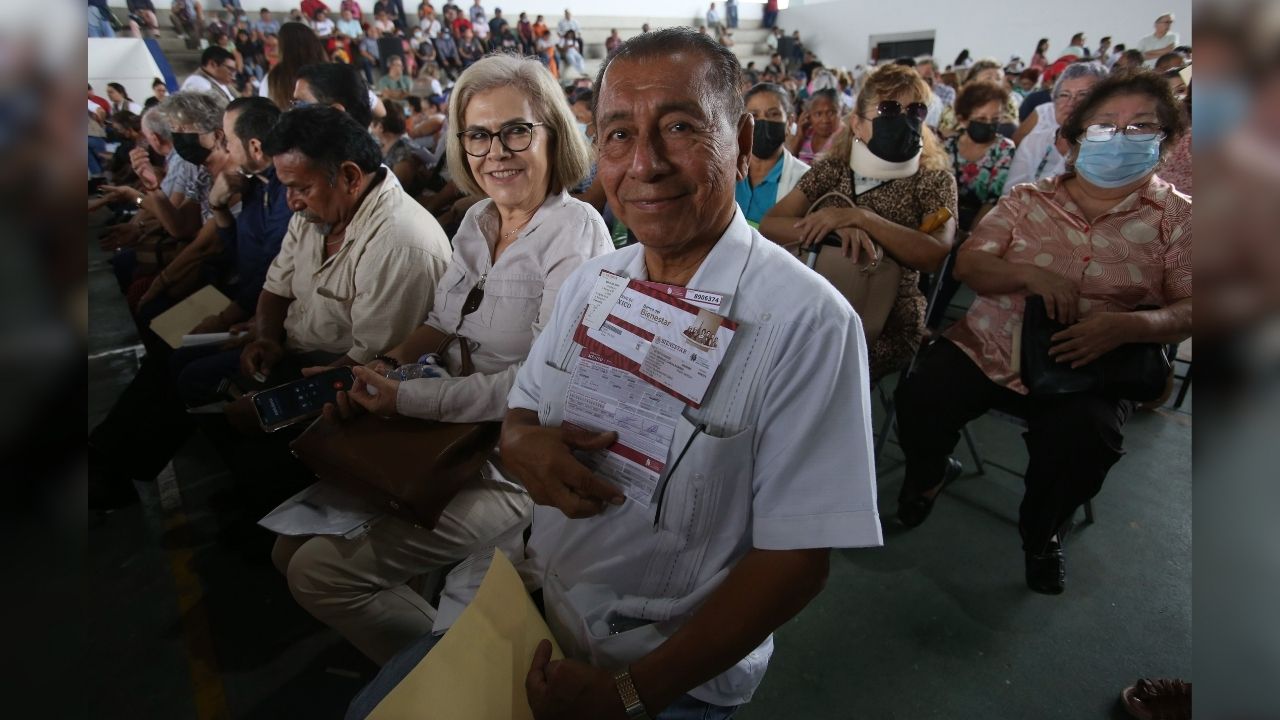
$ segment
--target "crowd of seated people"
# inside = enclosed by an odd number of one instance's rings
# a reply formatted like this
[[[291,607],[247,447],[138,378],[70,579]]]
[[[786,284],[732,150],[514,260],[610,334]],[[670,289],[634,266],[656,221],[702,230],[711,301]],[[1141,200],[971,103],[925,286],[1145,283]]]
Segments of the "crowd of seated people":
[[[1176,344],[1191,334],[1189,101],[1184,52],[1161,52],[1148,69],[1128,66],[1114,48],[1092,55],[1078,35],[1056,61],[1042,41],[1028,69],[965,55],[943,70],[931,57],[832,69],[778,28],[776,52],[762,71],[741,68],[725,45],[693,30],[663,30],[612,44],[609,58],[630,83],[558,76],[582,65],[580,28],[568,10],[553,32],[542,16],[510,25],[500,11],[421,4],[414,23],[397,3],[379,1],[371,18],[346,1],[335,23],[321,0],[307,0],[297,20],[244,22],[240,13],[202,56],[199,71],[154,107],[138,108],[118,86],[99,104],[90,89],[90,169],[110,177],[99,203],[129,210],[102,237],[148,352],[137,377],[90,439],[93,506],[106,509],[137,500],[129,481],[151,481],[197,428],[209,434],[232,467],[250,474],[267,467],[309,478],[279,438],[246,438],[226,419],[193,420],[186,409],[229,400],[227,388],[250,392],[340,366],[352,366],[357,385],[324,412],[335,423],[366,413],[460,422],[508,420],[502,443],[515,458],[542,442],[585,450],[601,440],[530,437],[539,420],[512,402],[536,402],[547,368],[526,366],[525,357],[546,356],[564,329],[563,289],[583,292],[579,269],[599,271],[616,246],[649,264],[647,273],[685,286],[725,281],[706,266],[761,240],[752,258],[797,281],[790,293],[815,280],[794,255],[833,236],[847,262],[873,266],[887,256],[902,268],[882,328],[865,337],[861,320],[839,316],[854,387],[832,378],[869,432],[868,390],[897,373],[897,414],[907,471],[896,516],[909,529],[922,524],[959,468],[950,455],[965,423],[993,407],[1027,418],[1030,457],[1019,525],[1028,588],[1053,595],[1066,588],[1060,525],[1098,491],[1122,452],[1122,428],[1135,403],[1096,392],[1052,401],[1029,395],[1018,374],[1017,341],[1026,296],[1039,295],[1065,329],[1055,350],[1058,361],[1081,366],[1126,343]],[[280,537],[271,556],[300,605],[381,665],[451,622],[410,586],[422,574],[523,543],[533,513],[581,502],[591,516],[616,499],[586,488],[546,490],[541,472],[513,461],[513,475],[492,464],[451,501],[434,530],[384,516],[363,537]],[[733,100],[697,99],[662,144],[654,140],[649,75],[667,60],[655,37],[702,59]],[[192,332],[231,332],[225,345],[173,349],[150,330],[151,319],[209,284],[233,300]],[[926,291],[937,282],[968,285],[978,297],[964,317],[946,330],[942,311],[926,318]],[[464,362],[453,334],[472,344],[466,377],[394,379],[396,369],[444,346],[440,360],[453,371]],[[645,204],[678,206],[664,191],[720,209],[713,238],[676,212],[655,212]],[[795,550],[878,542],[837,532],[777,542]],[[696,257],[663,243],[683,236],[706,245]],[[848,309],[831,286],[817,283],[818,300]],[[857,507],[863,487],[831,491]],[[712,445],[733,441],[700,427]]]

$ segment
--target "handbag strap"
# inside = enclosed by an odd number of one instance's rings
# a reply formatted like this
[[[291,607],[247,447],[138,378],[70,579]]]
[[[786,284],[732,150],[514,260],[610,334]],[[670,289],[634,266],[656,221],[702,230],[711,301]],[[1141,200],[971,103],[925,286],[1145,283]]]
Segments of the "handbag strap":
[[[847,195],[838,191],[833,190],[821,196],[811,204],[805,214],[806,216],[812,213],[818,205],[829,198],[834,198],[842,201],[846,203],[851,207],[858,207],[855,201]],[[872,239],[872,244],[876,251],[875,259],[862,270],[865,272],[879,265],[879,262],[884,259],[885,253],[881,245]],[[823,240],[819,240],[816,244],[807,248],[799,248],[800,252],[808,251],[812,252],[816,248],[820,248]]]
[[[459,342],[461,359],[460,376],[464,377],[471,375],[474,371],[474,367],[471,354],[471,343],[466,337],[455,332],[447,335],[435,351],[436,354],[443,358],[450,345],[456,341]]]

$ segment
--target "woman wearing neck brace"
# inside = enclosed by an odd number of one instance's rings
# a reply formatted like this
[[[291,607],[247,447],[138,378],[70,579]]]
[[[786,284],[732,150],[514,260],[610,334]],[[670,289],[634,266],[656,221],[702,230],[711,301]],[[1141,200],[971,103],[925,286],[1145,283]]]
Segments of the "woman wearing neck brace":
[[[1135,403],[1108,390],[1033,396],[1022,381],[1020,343],[1026,298],[1040,295],[1049,317],[1068,327],[1053,336],[1049,354],[1056,362],[1082,368],[1125,343],[1175,344],[1190,336],[1192,309],[1191,253],[1192,245],[1191,200],[1155,174],[1162,155],[1176,143],[1188,125],[1164,78],[1149,71],[1103,79],[1063,123],[1061,133],[1069,144],[1068,173],[1015,187],[978,225],[958,253],[954,274],[978,295],[963,319],[932,344],[897,390],[898,438],[906,459],[906,474],[899,500],[899,519],[909,528],[924,523],[945,483],[958,475],[959,463],[950,457],[962,426],[992,407],[1026,418],[1029,461],[1019,521],[1028,587],[1037,592],[1056,595],[1065,588],[1065,565],[1057,529],[1099,491],[1110,468],[1123,455],[1121,430]]]
[[[834,231],[841,236],[844,254],[853,262],[868,263],[873,242],[903,267],[898,296],[881,333],[868,347],[872,381],[905,367],[923,340],[925,300],[918,286],[919,272],[935,272],[950,250],[956,227],[953,219],[929,235],[918,230],[926,218],[945,207],[954,218],[957,212],[957,189],[950,165],[935,136],[923,123],[931,90],[912,68],[889,64],[866,78],[854,110],[828,150],[794,188],[769,211],[761,222],[761,234],[786,247],[816,243]],[[833,190],[854,199],[854,209],[833,196],[806,216],[809,206]]]

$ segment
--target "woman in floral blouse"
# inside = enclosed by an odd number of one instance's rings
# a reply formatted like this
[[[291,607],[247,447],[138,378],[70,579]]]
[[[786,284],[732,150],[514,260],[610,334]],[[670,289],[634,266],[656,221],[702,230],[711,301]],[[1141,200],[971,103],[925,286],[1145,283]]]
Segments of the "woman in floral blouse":
[[[1014,143],[996,132],[1002,113],[1010,94],[1003,86],[990,82],[975,82],[964,85],[955,102],[955,113],[962,133],[944,142],[944,148],[951,160],[958,187],[959,229],[966,233],[1000,199],[1015,149]]]

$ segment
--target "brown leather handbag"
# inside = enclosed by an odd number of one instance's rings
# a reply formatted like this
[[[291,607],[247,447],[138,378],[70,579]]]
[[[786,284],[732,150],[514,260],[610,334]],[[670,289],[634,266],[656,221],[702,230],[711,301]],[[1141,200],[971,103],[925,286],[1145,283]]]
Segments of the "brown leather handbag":
[[[376,506],[415,525],[428,529],[434,528],[442,511],[466,483],[478,478],[483,464],[497,443],[501,426],[500,422],[454,423],[399,417],[389,419],[367,414],[339,424],[320,417],[290,444],[291,451],[323,481],[337,484],[368,499]],[[447,338],[437,352],[442,356],[452,342],[459,341],[462,352],[461,376],[469,375],[473,370],[468,341],[455,333]]]
[[[833,233],[814,245],[797,249],[797,255],[803,258],[807,255],[806,264],[822,276],[849,301],[861,319],[867,343],[873,342],[880,334],[897,299],[902,270],[898,263],[876,243],[877,258],[864,264],[845,257],[840,251],[840,239]],[[829,192],[810,205],[806,215],[813,213],[819,205],[830,198],[836,198],[851,207],[856,207],[854,200],[839,192]]]

